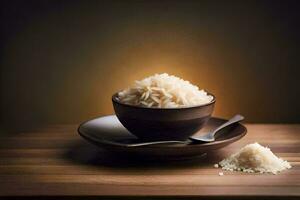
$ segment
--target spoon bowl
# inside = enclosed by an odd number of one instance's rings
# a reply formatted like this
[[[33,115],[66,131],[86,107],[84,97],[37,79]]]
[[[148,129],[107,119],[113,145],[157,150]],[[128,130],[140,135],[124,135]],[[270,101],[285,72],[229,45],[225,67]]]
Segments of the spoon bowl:
[[[215,135],[220,131],[241,121],[245,119],[244,118],[243,116],[238,114],[233,117],[226,122],[221,125],[212,131],[207,133],[207,134],[201,136],[195,137],[188,138],[194,142],[211,142],[215,141],[216,137]]]

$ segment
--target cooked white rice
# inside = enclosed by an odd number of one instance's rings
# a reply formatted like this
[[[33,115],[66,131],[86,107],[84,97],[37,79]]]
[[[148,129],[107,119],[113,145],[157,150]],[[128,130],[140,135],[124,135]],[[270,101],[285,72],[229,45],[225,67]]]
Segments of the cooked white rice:
[[[225,170],[234,171],[240,171],[250,173],[258,172],[261,173],[271,173],[276,174],[286,169],[292,168],[288,161],[287,162],[273,154],[269,148],[264,147],[257,143],[247,145],[241,149],[236,153],[225,159],[218,164]]]
[[[174,76],[164,73],[162,74],[156,74],[139,81],[135,81],[135,84],[130,88],[124,90],[118,93],[118,97],[121,102],[128,104],[141,106],[145,107],[162,108],[175,108],[180,107],[195,106],[205,104],[211,102],[213,99],[213,97],[203,90],[199,90],[197,86],[193,85],[189,82]]]

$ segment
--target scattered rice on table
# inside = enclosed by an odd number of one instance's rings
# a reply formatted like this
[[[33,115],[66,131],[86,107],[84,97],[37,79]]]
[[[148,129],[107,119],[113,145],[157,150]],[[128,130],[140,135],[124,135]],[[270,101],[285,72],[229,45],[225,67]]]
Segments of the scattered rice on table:
[[[290,169],[291,167],[290,163],[274,155],[272,151],[268,147],[264,147],[257,143],[247,145],[241,149],[236,153],[221,161],[219,164],[224,170],[234,171],[238,171],[250,173],[256,173],[254,172],[263,173],[270,173],[277,174],[277,173],[287,169]]]

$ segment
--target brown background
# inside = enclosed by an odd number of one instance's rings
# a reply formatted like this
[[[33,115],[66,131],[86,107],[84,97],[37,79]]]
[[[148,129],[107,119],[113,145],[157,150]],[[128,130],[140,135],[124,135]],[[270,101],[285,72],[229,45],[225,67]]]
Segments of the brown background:
[[[292,123],[300,122],[299,112],[300,108],[299,103],[299,63],[299,1],[53,1],[2,1],[1,10],[2,18],[1,41],[1,126],[20,129],[46,124],[61,123],[78,123],[84,120],[98,116],[113,113],[110,97],[114,92],[127,86],[134,80],[157,73],[165,72],[179,76],[215,94],[217,98],[215,116],[226,117],[239,113],[246,116],[247,122]]]

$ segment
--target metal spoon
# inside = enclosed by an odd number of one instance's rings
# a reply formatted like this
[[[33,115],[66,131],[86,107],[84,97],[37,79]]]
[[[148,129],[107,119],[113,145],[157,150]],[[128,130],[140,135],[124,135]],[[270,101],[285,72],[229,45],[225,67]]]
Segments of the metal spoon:
[[[236,115],[229,120],[214,130],[204,135],[196,137],[190,137],[188,138],[194,142],[211,142],[215,141],[215,134],[221,130],[229,126],[238,122],[242,121],[245,118],[241,115]]]
[[[155,141],[151,142],[133,143],[123,143],[112,141],[101,141],[102,143],[106,143],[111,145],[115,145],[129,147],[134,147],[151,145],[170,144],[182,144],[201,143],[211,142],[215,141],[215,134],[221,130],[229,126],[237,123],[243,120],[244,118],[243,116],[239,115],[235,115],[234,117],[229,120],[218,127],[214,130],[204,135],[195,137],[189,137],[189,139],[185,141]]]

